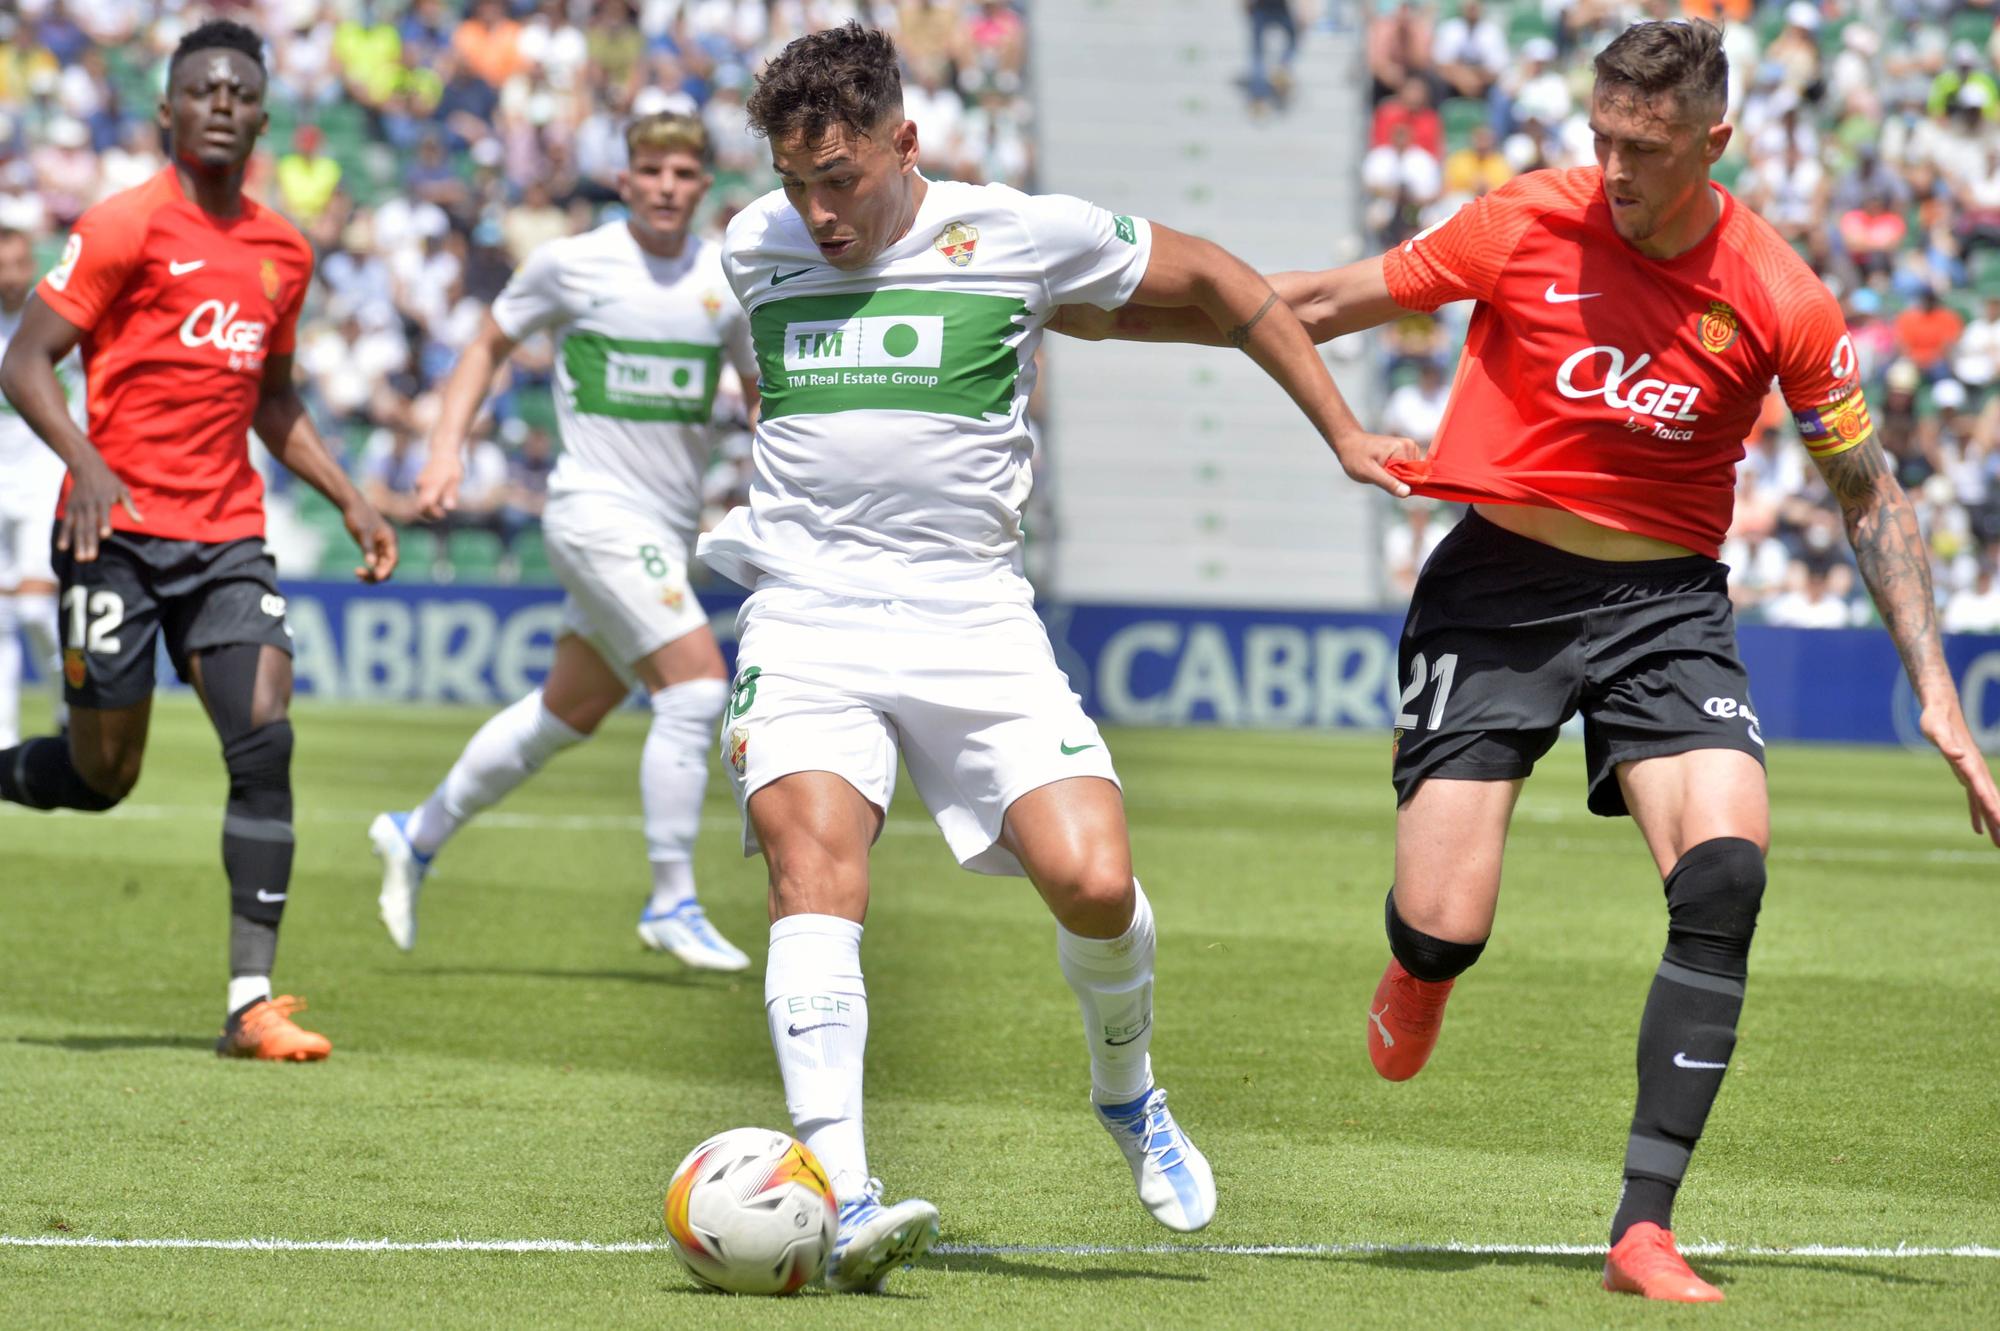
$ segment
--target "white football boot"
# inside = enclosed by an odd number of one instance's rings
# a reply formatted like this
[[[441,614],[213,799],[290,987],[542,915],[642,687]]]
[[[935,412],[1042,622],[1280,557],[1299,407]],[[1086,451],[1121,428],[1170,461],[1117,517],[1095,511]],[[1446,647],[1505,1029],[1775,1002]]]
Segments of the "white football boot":
[[[417,930],[416,910],[418,898],[431,864],[431,857],[420,854],[407,837],[407,824],[410,814],[406,812],[384,812],[370,823],[369,834],[374,853],[383,863],[383,880],[378,900],[379,916],[396,947],[407,952],[413,949]]]
[[[869,1179],[860,1195],[840,1205],[837,1237],[829,1258],[825,1280],[829,1288],[838,1292],[879,1293],[893,1269],[914,1261],[932,1247],[940,1233],[937,1207],[927,1201],[910,1199],[888,1206],[881,1204],[882,1185],[879,1179]]]
[[[647,949],[670,952],[690,968],[728,972],[744,971],[751,965],[749,957],[725,939],[709,921],[697,899],[690,898],[668,911],[642,914],[637,927],[639,937]]]
[[[1185,1233],[1201,1229],[1212,1219],[1217,1204],[1211,1165],[1175,1121],[1166,1106],[1166,1091],[1157,1087],[1127,1104],[1095,1107],[1099,1120],[1117,1143],[1131,1167],[1141,1201],[1156,1220],[1171,1229]]]

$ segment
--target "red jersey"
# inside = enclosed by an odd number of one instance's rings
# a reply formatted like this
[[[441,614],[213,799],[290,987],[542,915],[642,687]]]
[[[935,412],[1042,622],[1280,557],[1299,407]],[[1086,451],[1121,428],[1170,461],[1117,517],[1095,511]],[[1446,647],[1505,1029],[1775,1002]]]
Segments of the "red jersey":
[[[1769,225],[1721,189],[1721,218],[1699,246],[1671,260],[1648,259],[1615,234],[1598,167],[1524,174],[1383,257],[1387,288],[1399,305],[1422,311],[1459,299],[1478,300],[1446,413],[1425,460],[1388,466],[1418,493],[1457,502],[1509,503],[1562,509],[1604,526],[1655,537],[1715,557],[1730,525],[1737,464],[1774,378],[1814,456],[1828,456],[1861,444],[1873,433],[1853,347],[1834,296]]]
[[[141,185],[113,196],[82,213],[59,262],[37,288],[43,302],[82,330],[89,437],[112,471],[127,485],[144,520],[117,506],[110,517],[114,528],[168,538],[218,543],[263,534],[262,481],[250,464],[247,436],[259,398],[266,355],[293,352],[296,322],[314,268],[311,248],[292,224],[246,197],[236,218],[216,218],[185,198],[171,166]]]

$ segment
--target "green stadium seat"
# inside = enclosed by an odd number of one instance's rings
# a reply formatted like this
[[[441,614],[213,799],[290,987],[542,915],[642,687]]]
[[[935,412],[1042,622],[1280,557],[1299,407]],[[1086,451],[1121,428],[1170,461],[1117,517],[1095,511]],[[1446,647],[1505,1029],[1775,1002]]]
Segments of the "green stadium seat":
[[[1982,248],[1974,251],[1970,260],[1970,275],[1974,289],[1981,297],[2000,296],[2000,250]]]
[[[1468,98],[1447,98],[1439,108],[1448,149],[1464,146],[1469,142],[1473,129],[1489,120],[1488,108],[1484,102]]]
[[[1553,40],[1556,35],[1555,27],[1550,23],[1537,4],[1513,4],[1511,15],[1507,18],[1506,30],[1510,47],[1517,52],[1524,42],[1535,37],[1545,37]]]
[[[542,531],[539,527],[531,527],[524,531],[516,538],[514,551],[519,564],[520,582],[528,584],[548,583],[554,581],[555,576],[549,560]]]
[[[466,582],[489,583],[497,580],[502,553],[502,548],[497,536],[491,532],[479,530],[455,530],[448,533],[446,544],[446,558],[457,580]]]
[[[556,409],[553,392],[545,387],[522,387],[513,396],[516,417],[530,427],[553,433],[557,430]]]

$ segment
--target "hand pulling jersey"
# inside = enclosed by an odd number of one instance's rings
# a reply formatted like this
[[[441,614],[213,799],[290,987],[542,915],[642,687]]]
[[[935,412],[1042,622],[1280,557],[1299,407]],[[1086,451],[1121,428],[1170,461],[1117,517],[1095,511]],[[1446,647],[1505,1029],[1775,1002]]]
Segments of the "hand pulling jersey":
[[[841,595],[881,599],[1031,602],[1032,590],[1020,568],[1020,517],[1032,483],[1027,405],[1034,383],[1034,354],[1047,318],[1059,304],[1123,305],[1142,280],[1150,257],[1150,226],[1065,195],[1031,196],[1003,186],[931,181],[909,233],[863,270],[848,273],[828,265],[782,191],[765,195],[732,220],[724,244],[727,279],[750,314],[762,395],[749,500],[700,541],[699,552],[712,568],[748,587],[769,580]]]
[[[550,478],[550,494],[609,492],[641,501],[673,530],[691,536],[699,522],[703,474],[716,441],[711,421],[724,357],[746,378],[754,377],[747,317],[728,289],[716,244],[690,236],[681,255],[667,259],[646,253],[623,220],[544,244],[517,270],[491,309],[495,323],[516,341],[541,328],[557,329],[557,419],[564,450]]]
[[[1616,235],[1597,166],[1522,175],[1383,257],[1388,292],[1403,307],[1425,311],[1460,298],[1478,302],[1444,419],[1424,460],[1389,466],[1418,493],[1452,501],[1513,503],[1562,509],[1604,526],[1650,535],[1715,558],[1731,521],[1736,466],[1774,378],[1814,456],[1829,456],[1859,445],[1873,434],[1854,351],[1834,296],[1770,226],[1720,188],[1722,215],[1700,245],[1670,260],[1649,260]]]
[[[263,535],[262,481],[250,463],[247,437],[261,395],[265,358],[293,353],[296,323],[313,271],[313,251],[290,222],[246,197],[237,217],[213,217],[184,196],[172,166],[85,211],[73,229],[60,261],[37,288],[48,308],[82,330],[90,440],[112,471],[128,486],[141,518],[118,506],[110,514],[114,529],[172,539],[219,543]]]

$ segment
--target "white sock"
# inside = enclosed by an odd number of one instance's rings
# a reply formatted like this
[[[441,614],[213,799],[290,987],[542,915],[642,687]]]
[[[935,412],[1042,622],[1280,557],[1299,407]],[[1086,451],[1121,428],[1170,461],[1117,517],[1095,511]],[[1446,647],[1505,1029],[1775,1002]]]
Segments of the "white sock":
[[[649,696],[653,717],[641,752],[640,785],[649,858],[655,866],[655,893],[649,910],[663,907],[662,866],[677,863],[682,869],[671,885],[684,888],[675,899],[663,902],[669,908],[695,893],[690,865],[698,832],[717,721],[730,693],[726,680],[703,678],[669,686]]]
[[[228,985],[227,1012],[233,1014],[250,1003],[272,997],[271,983],[268,975],[246,975],[231,978]]]
[[[868,1178],[862,1118],[863,1065],[869,1019],[859,956],[862,925],[835,916],[806,914],[784,917],[771,926],[765,990],[768,1025],[785,1087],[787,1105],[797,1136],[813,1151],[830,1176],[837,1199],[843,1203],[860,1195]]]
[[[22,671],[22,649],[16,630],[17,603],[13,594],[0,595],[0,748],[12,748],[20,738],[18,710],[19,692]]]
[[[1135,879],[1135,905],[1132,923],[1120,937],[1106,940],[1085,938],[1057,925],[1058,958],[1062,972],[1078,999],[1091,1061],[1092,1097],[1097,1104],[1123,1104],[1144,1095],[1153,1083],[1148,1053],[1152,1031],[1152,1001],[1155,937],[1153,917],[1147,897]]]
[[[695,884],[691,864],[685,860],[652,860],[651,865],[654,886],[644,914],[648,916],[667,914],[695,897]]]
[[[29,652],[54,700],[54,722],[58,730],[64,722],[66,710],[63,701],[59,627],[56,597],[50,594],[34,593],[15,597],[15,611]]]
[[[431,856],[469,819],[498,801],[536,772],[554,754],[588,738],[548,711],[538,690],[495,714],[474,735],[436,790],[413,814],[407,823],[410,842],[420,855]]]

